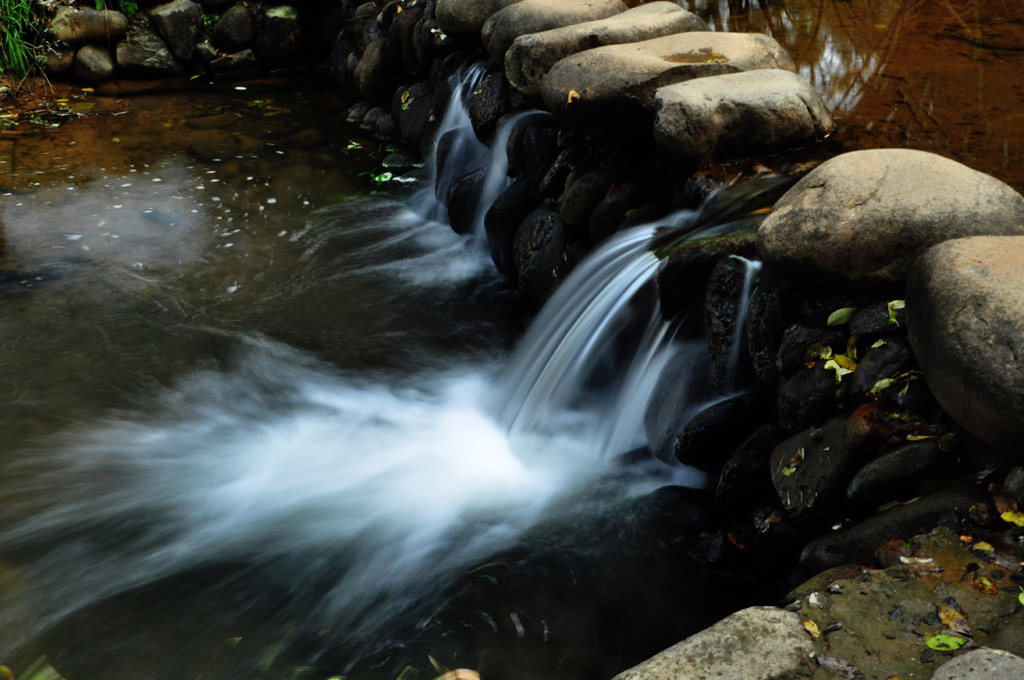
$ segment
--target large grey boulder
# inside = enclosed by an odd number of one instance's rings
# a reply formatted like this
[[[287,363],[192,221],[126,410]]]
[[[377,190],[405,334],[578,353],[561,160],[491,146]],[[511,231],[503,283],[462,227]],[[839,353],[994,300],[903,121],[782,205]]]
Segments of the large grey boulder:
[[[213,33],[212,42],[214,46],[226,52],[232,52],[240,50],[251,45],[255,37],[256,21],[251,11],[243,5],[234,5],[227,10],[216,23]]]
[[[478,36],[483,26],[490,16],[504,8],[521,0],[438,0],[436,6],[436,17],[442,31],[450,35]]]
[[[129,34],[126,38],[117,44],[115,53],[118,68],[130,75],[155,75],[179,73],[183,69],[171,53],[166,44],[150,27],[140,23]]]
[[[976,237],[947,241],[928,250],[912,269],[907,284],[907,321],[911,342],[929,387],[940,404],[957,423],[986,443],[1005,452],[1024,456],[1024,291],[1024,237]]]
[[[932,245],[949,239],[975,235],[1024,235],[1024,197],[999,180],[932,153],[900,149],[877,149],[846,153],[829,160],[804,177],[780,199],[758,230],[758,249],[766,262],[800,269],[819,277],[863,283],[901,284],[917,257]]]
[[[836,130],[836,124],[820,95],[801,77],[790,71],[778,69],[766,69],[697,79],[664,87],[656,91],[655,139],[661,148],[685,162],[695,165],[706,165],[713,159],[726,160],[766,155],[819,142]]]
[[[506,77],[513,86],[525,94],[537,97],[541,95],[541,82],[551,68],[560,60],[582,51],[608,45],[637,42],[684,32],[709,30],[707,24],[696,15],[682,8],[673,2],[658,1],[642,5],[610,17],[519,36],[505,54]]]
[[[932,676],[930,680],[1001,680],[1024,679],[1024,659],[1007,651],[986,648],[973,650],[948,661],[938,668]]]
[[[502,63],[508,50],[519,36],[606,18],[627,11],[627,6],[620,0],[522,0],[493,14],[482,27],[481,37],[486,48],[494,59]]]
[[[114,72],[114,61],[106,48],[92,44],[83,46],[77,52],[74,59],[73,69],[76,77],[89,82],[98,82],[108,79]]]
[[[174,1],[157,6],[150,11],[150,18],[154,26],[167,44],[172,54],[179,60],[183,62],[188,62],[193,54],[203,12],[201,6],[192,0],[172,0]]]
[[[804,630],[797,614],[770,607],[752,607],[735,613],[702,632],[698,633],[617,676],[614,680],[793,680],[806,677],[804,654],[813,650],[811,638]]]
[[[81,8],[61,7],[50,23],[49,29],[54,40],[66,42],[70,44],[79,44],[87,42],[114,42],[122,38],[128,30],[128,21],[126,16],[120,12],[109,10],[98,11],[90,8]]]
[[[654,112],[656,90],[667,85],[697,78],[756,69],[777,68],[795,71],[793,61],[783,47],[767,35],[748,33],[720,33],[699,31],[678,34],[635,43],[604,46],[578,53],[560,61],[550,70],[542,85],[542,93],[546,108],[556,114],[605,117],[623,113]]]

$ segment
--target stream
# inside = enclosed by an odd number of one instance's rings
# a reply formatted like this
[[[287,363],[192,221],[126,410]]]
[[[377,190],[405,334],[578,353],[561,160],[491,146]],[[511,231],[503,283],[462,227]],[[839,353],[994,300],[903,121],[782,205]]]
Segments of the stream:
[[[222,85],[214,90],[114,98],[67,86],[60,92],[84,118],[69,125],[0,136],[0,659],[17,672],[44,655],[66,679],[399,678],[434,677],[437,665],[477,668],[485,678],[606,678],[762,595],[748,577],[703,573],[687,555],[708,538],[702,475],[647,453],[641,421],[659,377],[670,366],[695,408],[702,403],[703,343],[659,316],[650,287],[658,263],[646,250],[654,225],[617,235],[533,320],[495,270],[479,237],[455,235],[422,185],[376,189],[365,176],[388,150],[337,123],[347,104],[325,83],[294,88],[263,81]],[[765,30],[790,49],[802,73],[824,92],[843,129],[824,151],[891,145],[939,151],[1022,188],[1020,48],[1023,6],[986,2],[886,2],[853,14],[850,3],[804,0],[765,5],[695,0],[694,7],[717,30]],[[500,191],[501,161],[496,158],[488,193]],[[682,212],[661,222],[682,227],[693,217]],[[467,137],[466,154],[491,153]],[[452,109],[443,126],[466,125]]]

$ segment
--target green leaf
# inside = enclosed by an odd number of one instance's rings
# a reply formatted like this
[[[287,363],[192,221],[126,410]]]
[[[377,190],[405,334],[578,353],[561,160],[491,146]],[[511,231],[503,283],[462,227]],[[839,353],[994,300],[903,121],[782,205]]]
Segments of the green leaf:
[[[1023,607],[1024,605],[1024,588],[1021,588],[1021,591],[1018,595],[1018,600]]]
[[[968,641],[965,638],[947,633],[932,633],[925,636],[924,641],[925,645],[929,648],[936,651],[954,651],[958,649]]]
[[[1024,527],[1024,513],[1017,511],[1009,511],[1001,513],[1000,517],[1005,521],[1014,524],[1019,527]]]
[[[844,325],[848,323],[856,307],[847,307],[838,309],[831,313],[827,321],[827,326],[833,326]]]
[[[905,308],[905,300],[891,300],[887,304],[889,315],[889,324],[898,326],[897,314],[898,310],[901,310]]]

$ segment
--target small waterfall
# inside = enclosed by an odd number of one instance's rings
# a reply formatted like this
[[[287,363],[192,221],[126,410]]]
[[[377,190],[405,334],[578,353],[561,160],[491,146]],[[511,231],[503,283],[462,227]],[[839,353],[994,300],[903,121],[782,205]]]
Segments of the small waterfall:
[[[739,256],[732,257],[743,262],[745,266],[744,279],[742,291],[738,304],[730,355],[726,376],[726,386],[729,391],[737,391],[741,386],[737,384],[738,372],[746,329],[750,298],[757,275],[761,269],[762,265],[761,261],[752,261]]]

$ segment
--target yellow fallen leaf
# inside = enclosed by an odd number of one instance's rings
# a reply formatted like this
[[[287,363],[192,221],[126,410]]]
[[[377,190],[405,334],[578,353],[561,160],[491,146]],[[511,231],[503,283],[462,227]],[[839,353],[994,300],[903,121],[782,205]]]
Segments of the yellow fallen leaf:
[[[570,90],[568,94],[567,105],[572,104],[581,98],[580,93],[575,90]]]
[[[1000,515],[1002,519],[1019,527],[1024,527],[1024,512],[1016,511],[1005,512]]]
[[[989,543],[984,541],[980,541],[972,546],[971,549],[974,550],[989,552],[994,552],[994,547]]]
[[[810,634],[812,638],[817,639],[821,637],[821,633],[819,628],[815,622],[808,620],[802,621],[802,623],[805,630]]]

